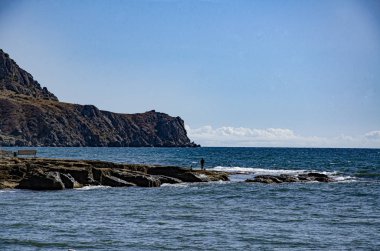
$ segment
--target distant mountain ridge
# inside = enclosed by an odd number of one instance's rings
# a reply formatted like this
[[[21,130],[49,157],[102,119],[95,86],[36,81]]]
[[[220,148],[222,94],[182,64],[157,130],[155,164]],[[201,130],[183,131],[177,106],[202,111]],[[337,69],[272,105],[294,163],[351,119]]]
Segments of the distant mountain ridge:
[[[184,121],[179,117],[172,117],[164,113],[152,111],[136,114],[121,114],[103,111],[92,105],[81,105],[59,102],[58,98],[45,87],[41,87],[39,83],[33,79],[32,75],[19,67],[9,56],[0,49],[0,144],[8,146],[85,146],[146,147],[194,147],[198,146],[188,138],[184,125]]]

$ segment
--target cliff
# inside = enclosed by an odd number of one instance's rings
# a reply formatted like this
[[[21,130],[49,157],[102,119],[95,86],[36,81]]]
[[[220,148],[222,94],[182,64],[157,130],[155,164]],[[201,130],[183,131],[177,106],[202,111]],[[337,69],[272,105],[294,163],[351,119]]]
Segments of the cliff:
[[[119,114],[100,110],[92,105],[80,105],[61,102],[46,87],[42,88],[38,82],[33,79],[32,75],[19,67],[9,56],[0,49],[0,144],[4,146],[89,146],[146,147],[150,146],[161,147],[193,147],[198,146],[188,138],[184,125],[184,121],[179,117],[172,117],[166,114],[153,111],[136,114]]]

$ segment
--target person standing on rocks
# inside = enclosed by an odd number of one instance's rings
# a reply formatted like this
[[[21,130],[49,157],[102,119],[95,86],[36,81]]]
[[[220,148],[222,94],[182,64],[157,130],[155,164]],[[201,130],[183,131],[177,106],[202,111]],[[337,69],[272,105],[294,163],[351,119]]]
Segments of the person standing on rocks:
[[[204,170],[205,159],[204,161],[203,157],[200,161],[201,169]]]

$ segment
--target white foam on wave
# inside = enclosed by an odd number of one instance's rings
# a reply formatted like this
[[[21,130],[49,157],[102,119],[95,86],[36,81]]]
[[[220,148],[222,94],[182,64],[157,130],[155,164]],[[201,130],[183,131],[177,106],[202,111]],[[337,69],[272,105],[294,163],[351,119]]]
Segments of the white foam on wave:
[[[315,172],[327,175],[328,176],[336,182],[353,182],[357,181],[357,179],[356,177],[348,176],[344,176],[340,173],[336,171],[330,171],[332,172],[324,171],[314,171],[314,170],[311,172]]]
[[[280,169],[267,169],[259,168],[239,167],[229,167],[217,166],[215,167],[208,170],[210,170],[228,172],[238,174],[245,174],[266,175],[274,175],[287,174],[291,174],[295,175],[305,173],[311,171],[304,170],[300,170]]]
[[[93,186],[95,185],[88,185],[90,186],[85,186],[80,188],[76,188],[76,190],[87,190],[102,189],[107,189],[112,187],[108,186],[104,186],[100,185]]]
[[[13,189],[6,189],[4,190],[0,190],[0,193],[13,193],[17,191]]]
[[[332,176],[331,178],[336,182],[348,183],[349,182],[356,182],[357,180],[357,178],[350,176]]]
[[[175,184],[165,183],[160,186],[162,187],[188,187],[189,185],[189,183],[177,183]]]

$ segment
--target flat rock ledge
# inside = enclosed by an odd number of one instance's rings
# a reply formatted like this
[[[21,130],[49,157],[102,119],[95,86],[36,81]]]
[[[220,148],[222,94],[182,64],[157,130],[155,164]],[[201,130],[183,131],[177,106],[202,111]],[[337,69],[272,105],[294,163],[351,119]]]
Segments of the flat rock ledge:
[[[186,168],[171,166],[139,165],[135,164],[119,164],[110,162],[82,160],[48,159],[42,158],[2,158],[0,161],[0,189],[11,189],[50,190],[57,190],[77,188],[90,185],[101,185],[115,187],[129,187],[133,186],[144,187],[158,187],[166,183],[173,184],[187,182],[200,182],[223,181],[229,181],[228,173],[216,171],[197,170],[193,170]]]
[[[319,173],[311,172],[309,173],[293,175],[282,174],[280,175],[260,175],[256,176],[252,179],[247,179],[246,182],[263,183],[267,184],[278,183],[283,183],[304,182],[334,182],[334,180],[325,174]]]

